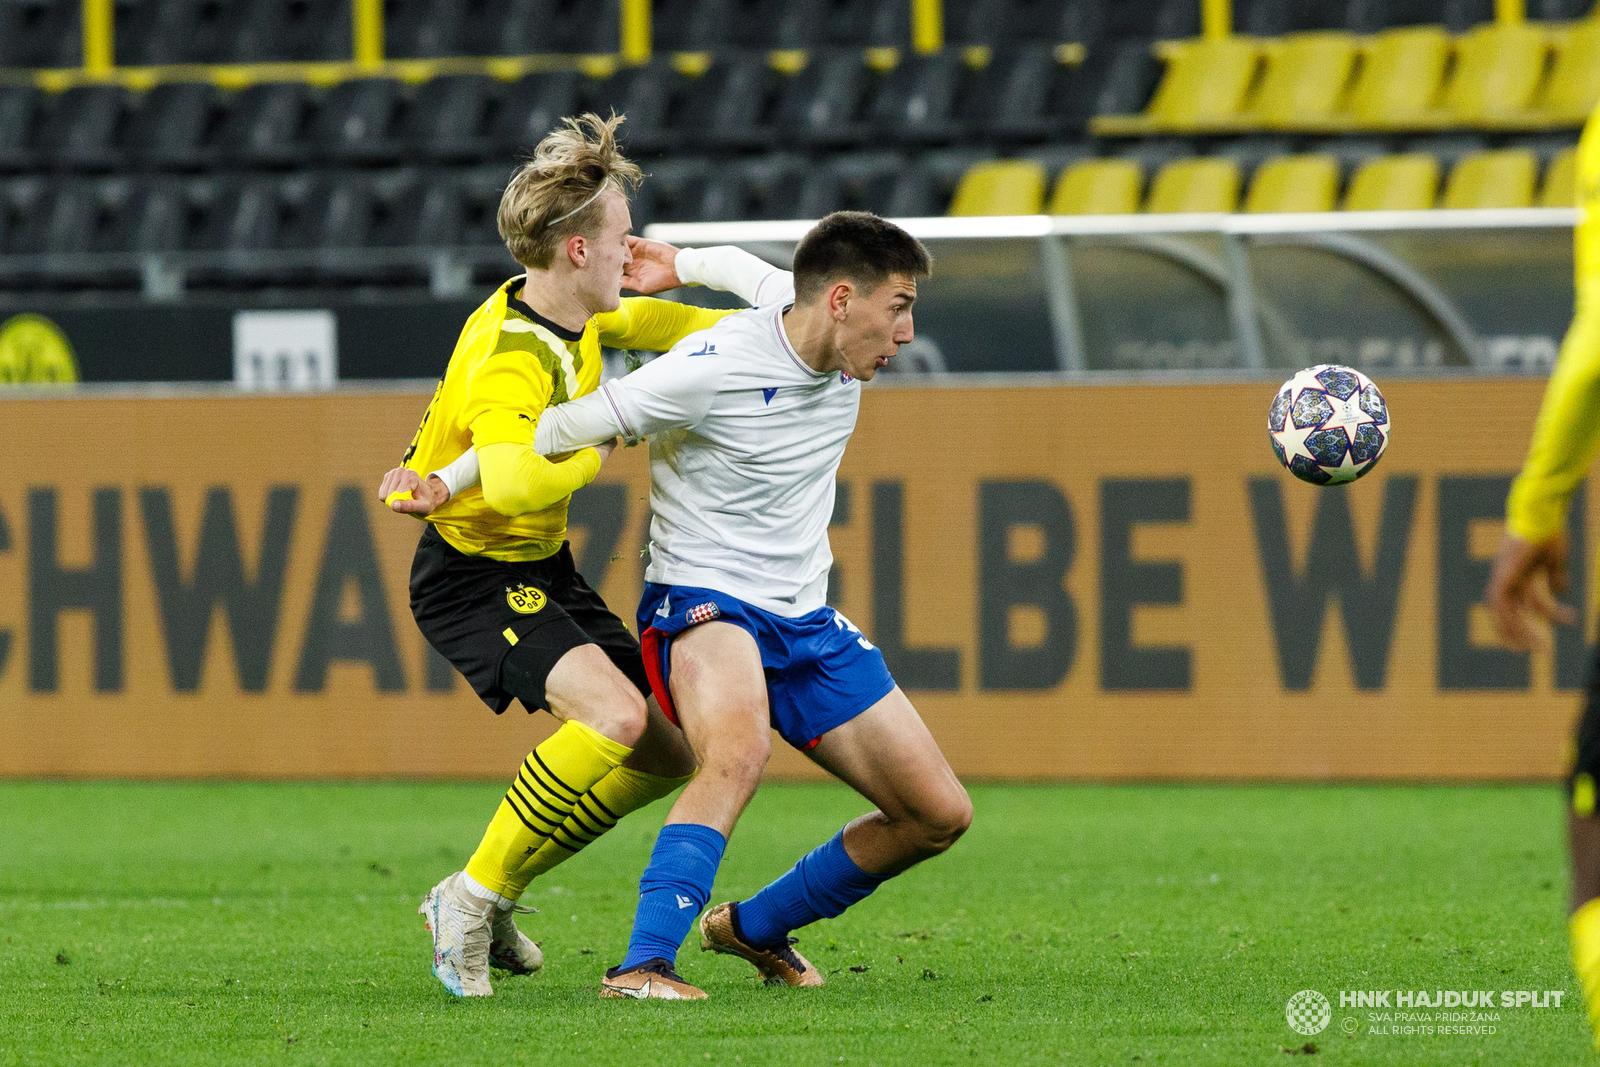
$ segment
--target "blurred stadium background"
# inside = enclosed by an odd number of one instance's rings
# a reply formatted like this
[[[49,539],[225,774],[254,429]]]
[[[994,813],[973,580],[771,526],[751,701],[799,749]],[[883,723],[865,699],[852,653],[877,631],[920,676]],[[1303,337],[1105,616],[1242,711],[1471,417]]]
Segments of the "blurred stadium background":
[[[1509,1015],[1499,1039],[1426,1043],[1289,1032],[1282,1004],[1302,988],[1573,988],[1562,950],[1558,777],[1591,650],[1578,627],[1531,656],[1498,646],[1481,602],[1508,489],[1573,308],[1574,145],[1600,97],[1600,9],[1588,0],[121,0],[0,0],[0,779],[0,967],[23,1007],[0,1017],[0,1062],[332,1058],[389,1063],[500,1055],[536,1018],[577,1020],[541,1052],[562,1064],[681,1053],[942,1063],[1152,1059],[1230,1064],[1321,1050],[1354,1062],[1571,1062],[1585,1040],[1576,1012]],[[414,902],[469,847],[514,763],[550,729],[549,717],[491,716],[415,631],[406,589],[417,527],[376,502],[376,483],[407,445],[467,314],[516,268],[495,234],[495,208],[512,167],[563,114],[616,109],[647,178],[633,205],[636,230],[681,244],[735,243],[783,263],[810,220],[842,207],[902,218],[938,260],[917,304],[918,338],[868,390],[839,484],[831,597],[881,648],[979,803],[969,840],[821,932],[843,992],[824,1013],[782,1002],[685,952],[725,999],[676,1031],[598,1007],[595,965],[622,941],[657,815],[641,815],[537,892],[550,969],[471,1013],[449,1012],[427,970]],[[1318,361],[1360,366],[1383,386],[1398,434],[1376,473],[1345,489],[1295,483],[1271,455],[1264,418],[1279,381]],[[638,599],[648,516],[645,450],[632,449],[573,499],[571,534],[580,567],[625,619]],[[795,784],[762,792],[720,887],[753,888],[854,809],[842,790]],[[1590,614],[1600,486],[1573,501],[1578,603]],[[470,784],[132,784],[35,779],[458,779]],[[777,746],[773,777],[818,778],[802,756]],[[1034,786],[1005,779],[1223,785]],[[1069,975],[1070,1003],[1033,995]],[[1384,781],[1382,788],[1258,783]]]

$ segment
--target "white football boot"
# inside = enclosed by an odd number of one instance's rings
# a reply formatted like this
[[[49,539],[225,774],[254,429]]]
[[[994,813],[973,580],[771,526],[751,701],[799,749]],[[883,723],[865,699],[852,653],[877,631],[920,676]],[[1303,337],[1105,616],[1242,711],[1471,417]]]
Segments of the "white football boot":
[[[429,891],[418,910],[432,935],[434,952],[432,971],[451,994],[462,997],[493,995],[487,972],[494,904],[469,892],[462,883],[462,871],[449,876]]]
[[[535,914],[539,909],[522,905],[515,905],[509,908],[494,908],[491,926],[491,941],[488,960],[490,966],[516,975],[529,974],[542,968],[543,957],[539,946],[521,932],[514,920],[515,913]]]

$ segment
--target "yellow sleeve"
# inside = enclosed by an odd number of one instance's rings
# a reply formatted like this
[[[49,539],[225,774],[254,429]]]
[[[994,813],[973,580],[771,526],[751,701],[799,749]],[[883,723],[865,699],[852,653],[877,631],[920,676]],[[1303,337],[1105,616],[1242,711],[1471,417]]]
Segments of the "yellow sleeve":
[[[592,481],[601,468],[601,459],[594,447],[581,449],[560,462],[553,462],[536,452],[531,446],[504,442],[478,447],[481,486],[485,502],[498,513],[509,516],[540,512],[558,503]]]
[[[548,405],[554,389],[553,380],[540,363],[522,350],[512,350],[491,355],[469,378],[461,419],[471,432],[473,446],[481,449],[488,444],[511,443],[531,445],[539,416]]]
[[[1545,393],[1525,465],[1513,485],[1507,501],[1507,528],[1516,536],[1538,544],[1562,530],[1571,495],[1584,478],[1600,446],[1600,113],[1598,109],[1581,138],[1577,162],[1579,222],[1574,235],[1577,295],[1575,313]]]
[[[623,298],[617,311],[597,315],[595,319],[601,344],[609,347],[628,350],[666,351],[687,335],[709,327],[734,311],[730,310],[713,310],[647,297]]]

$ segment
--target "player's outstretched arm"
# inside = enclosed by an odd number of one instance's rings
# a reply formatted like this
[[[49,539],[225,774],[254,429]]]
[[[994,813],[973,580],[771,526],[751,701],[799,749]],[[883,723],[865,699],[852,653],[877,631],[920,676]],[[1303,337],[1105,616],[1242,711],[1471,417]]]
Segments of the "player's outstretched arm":
[[[535,450],[545,454],[565,452],[618,436],[631,442],[650,435],[697,424],[709,410],[727,367],[725,357],[712,353],[691,354],[692,340],[622,378],[615,379],[588,396],[547,408],[540,416],[534,439]]]

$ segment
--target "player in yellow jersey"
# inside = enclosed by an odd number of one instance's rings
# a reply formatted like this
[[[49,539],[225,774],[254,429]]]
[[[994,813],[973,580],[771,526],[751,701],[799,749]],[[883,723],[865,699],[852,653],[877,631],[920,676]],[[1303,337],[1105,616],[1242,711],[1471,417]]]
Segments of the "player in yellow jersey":
[[[1499,632],[1505,643],[1522,650],[1546,643],[1544,623],[1574,624],[1578,612],[1554,599],[1568,590],[1568,539],[1564,524],[1570,498],[1587,473],[1600,444],[1600,111],[1597,107],[1581,136],[1577,156],[1578,223],[1575,234],[1576,311],[1545,394],[1526,462],[1507,499],[1507,530],[1495,559],[1487,597]],[[1568,829],[1572,869],[1570,929],[1574,959],[1593,1029],[1600,1036],[1600,813],[1596,809],[1596,784],[1600,779],[1600,660],[1592,669],[1569,785]]]
[[[499,232],[526,273],[505,283],[470,317],[403,462],[379,491],[394,509],[426,515],[411,574],[411,604],[420,630],[498,715],[517,699],[530,712],[546,708],[563,725],[528,755],[466,868],[439,882],[420,907],[433,936],[435,974],[455,996],[490,995],[489,965],[522,974],[540,967],[543,957],[512,921],[516,901],[531,880],[602,834],[628,813],[670,792],[693,776],[694,758],[680,734],[647,699],[650,689],[636,640],[577,572],[565,536],[569,496],[594,478],[615,441],[548,460],[533,449],[534,431],[543,408],[595,391],[601,372],[601,345],[660,351],[727,314],[649,298],[619,299],[623,284],[648,292],[652,242],[637,242],[644,259],[635,261],[626,193],[642,176],[615,144],[618,119],[586,115],[552,132],[510,180],[498,212]],[[434,506],[449,476],[446,462],[475,447],[482,483]]]

